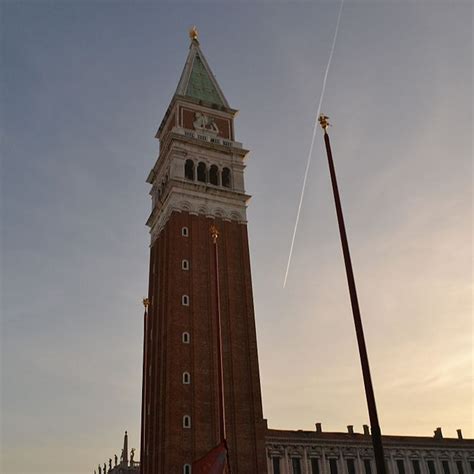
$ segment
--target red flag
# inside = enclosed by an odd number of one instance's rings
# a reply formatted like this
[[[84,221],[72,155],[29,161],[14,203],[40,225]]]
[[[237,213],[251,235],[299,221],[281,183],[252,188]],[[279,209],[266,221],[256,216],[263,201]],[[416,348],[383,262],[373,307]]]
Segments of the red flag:
[[[223,474],[227,463],[227,451],[226,446],[224,441],[214,448],[202,458],[198,460],[193,463],[192,470],[193,474]]]

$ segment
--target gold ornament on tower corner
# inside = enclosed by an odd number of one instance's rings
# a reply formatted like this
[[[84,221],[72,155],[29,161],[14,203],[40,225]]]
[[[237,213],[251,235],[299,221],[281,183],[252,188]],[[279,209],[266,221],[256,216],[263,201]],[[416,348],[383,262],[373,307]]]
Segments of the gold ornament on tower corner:
[[[189,30],[189,36],[192,41],[197,41],[198,39],[198,31],[196,26],[192,26]]]
[[[149,299],[147,298],[143,298],[143,304],[145,308],[148,308],[149,304]]]
[[[218,236],[219,236],[219,232],[217,227],[213,224],[212,226],[211,224],[210,230],[211,236],[214,244],[216,244]]]

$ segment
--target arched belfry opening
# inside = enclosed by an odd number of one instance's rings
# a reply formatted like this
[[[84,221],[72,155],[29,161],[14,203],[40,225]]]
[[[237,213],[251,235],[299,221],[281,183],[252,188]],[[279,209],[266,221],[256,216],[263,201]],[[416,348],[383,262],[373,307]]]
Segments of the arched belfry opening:
[[[189,159],[187,159],[185,163],[185,178],[190,180],[194,180],[194,164],[193,160]]]
[[[203,162],[199,162],[197,169],[197,181],[205,183],[207,180],[207,171],[206,164]]]
[[[209,180],[210,184],[215,185],[217,186],[219,183],[219,171],[217,166],[216,165],[212,165],[210,168],[209,175]]]

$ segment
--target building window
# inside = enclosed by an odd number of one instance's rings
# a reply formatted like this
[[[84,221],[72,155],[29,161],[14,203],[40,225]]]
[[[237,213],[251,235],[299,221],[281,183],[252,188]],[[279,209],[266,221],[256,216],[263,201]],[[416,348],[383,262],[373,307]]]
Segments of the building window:
[[[442,460],[442,464],[443,472],[445,474],[450,474],[449,460]]]
[[[189,306],[189,296],[187,295],[182,295],[182,305],[185,306]]]
[[[183,332],[182,337],[182,342],[185,344],[189,344],[190,342],[190,334],[187,332]]]
[[[297,458],[293,457],[292,460],[292,473],[295,474],[302,474],[301,467],[301,462],[300,458]]]
[[[184,372],[182,378],[183,385],[184,384],[190,384],[191,382],[191,377],[189,372]]]
[[[184,417],[183,415],[183,428],[189,429],[190,427],[191,429],[191,417],[189,415],[185,415]]]
[[[311,474],[319,474],[319,459],[317,458],[310,458],[311,464]]]
[[[429,474],[436,474],[436,469],[435,464],[433,460],[428,460],[427,463]]]
[[[459,474],[464,474],[464,472],[463,465],[461,460],[457,460],[459,461],[456,461],[456,465],[458,473]]]
[[[472,461],[469,461],[470,466],[471,470],[471,473],[474,474],[474,461],[470,460]]]
[[[273,474],[279,474],[281,473],[280,468],[280,458],[278,457],[273,457],[272,460]]]
[[[207,175],[206,164],[203,162],[199,162],[197,169],[197,180],[205,183],[207,180],[206,173]]]
[[[183,467],[183,474],[191,474],[191,465],[189,464],[185,464]]]
[[[189,231],[188,227],[182,227],[181,231],[181,235],[184,237],[188,237],[189,235]]]
[[[420,464],[419,460],[412,460],[412,462],[413,470],[414,474],[421,474],[421,471]]]
[[[217,166],[216,165],[212,165],[210,168],[209,173],[209,183],[217,186],[219,183],[218,184],[219,178],[219,171]]]
[[[404,460],[400,459],[399,458],[396,462],[398,474],[405,474],[405,469]]]
[[[345,462],[347,462],[347,466],[348,474],[355,474],[355,463],[354,459],[350,458]]]
[[[226,167],[226,168],[223,169],[222,174],[222,186],[229,188],[231,187],[231,174],[230,169]]]
[[[337,459],[333,458],[330,458],[329,461],[330,470],[330,474],[338,474],[338,472]]]
[[[366,459],[365,458],[364,463],[365,474],[372,474],[371,460],[370,459]]]
[[[185,259],[183,259],[182,262],[182,270],[187,270],[185,271],[189,270],[189,261]]]
[[[185,178],[190,180],[194,180],[194,163],[191,159],[187,159],[185,163]]]

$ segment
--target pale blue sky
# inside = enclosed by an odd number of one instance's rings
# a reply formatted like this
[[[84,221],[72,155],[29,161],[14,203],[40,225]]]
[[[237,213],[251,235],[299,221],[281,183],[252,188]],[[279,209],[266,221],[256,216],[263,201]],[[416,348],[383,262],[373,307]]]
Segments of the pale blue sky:
[[[142,330],[142,299],[147,287],[148,234],[144,224],[151,208],[145,179],[157,156],[158,142],[153,138],[178,81],[187,54],[189,25],[198,25],[203,50],[231,106],[241,110],[236,125],[237,137],[251,152],[246,173],[246,188],[253,195],[248,214],[264,413],[272,428],[312,429],[321,420],[324,429],[344,431],[348,423],[360,430],[367,416],[344,270],[321,136],[317,137],[287,288],[281,289],[315,112],[340,2],[147,2],[9,1],[1,3],[2,141],[2,471],[7,474],[46,473],[88,473],[119,450],[124,429],[129,429],[131,446],[139,448]],[[346,0],[323,109],[333,120],[331,132],[383,433],[429,435],[439,425],[449,437],[460,427],[472,438],[472,96],[472,2],[385,1],[373,2]]]

